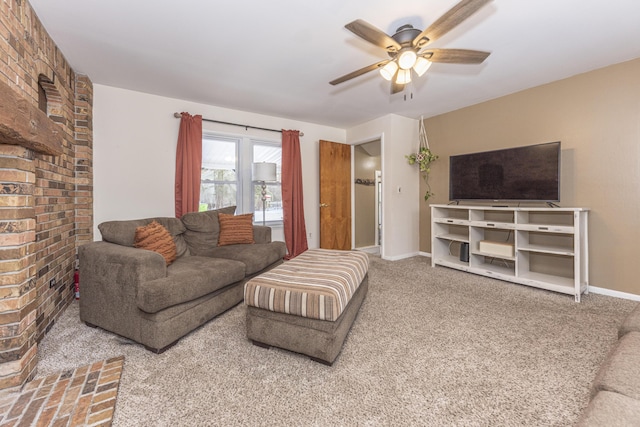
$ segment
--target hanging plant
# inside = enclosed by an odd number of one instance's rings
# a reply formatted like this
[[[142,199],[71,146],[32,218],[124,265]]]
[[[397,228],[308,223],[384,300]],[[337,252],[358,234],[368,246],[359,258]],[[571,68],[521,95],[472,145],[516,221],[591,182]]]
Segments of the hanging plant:
[[[431,192],[431,188],[428,181],[430,169],[430,164],[434,161],[438,159],[438,156],[432,153],[429,146],[424,124],[422,116],[419,122],[419,147],[417,152],[405,156],[405,157],[410,165],[417,164],[420,171],[427,186],[427,191],[424,197],[425,201],[435,194]]]

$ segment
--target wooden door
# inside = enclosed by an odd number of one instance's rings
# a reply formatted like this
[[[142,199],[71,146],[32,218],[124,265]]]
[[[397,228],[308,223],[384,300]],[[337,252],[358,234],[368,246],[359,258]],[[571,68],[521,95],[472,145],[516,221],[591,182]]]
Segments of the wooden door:
[[[320,202],[320,248],[347,250],[352,249],[351,224],[351,145],[320,140],[319,144]]]

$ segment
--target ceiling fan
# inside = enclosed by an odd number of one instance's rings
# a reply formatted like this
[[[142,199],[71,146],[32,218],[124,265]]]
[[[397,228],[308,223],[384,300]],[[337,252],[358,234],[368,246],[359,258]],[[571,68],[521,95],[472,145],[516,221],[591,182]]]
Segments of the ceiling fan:
[[[411,82],[412,69],[419,77],[423,75],[433,62],[469,64],[481,64],[491,53],[482,51],[463,49],[452,49],[426,48],[426,46],[450,31],[486,4],[492,0],[462,0],[433,23],[425,30],[421,31],[408,24],[398,28],[395,34],[390,36],[368,23],[359,19],[344,26],[356,35],[369,42],[386,50],[390,58],[378,62],[350,73],[331,81],[331,85],[339,84],[374,70],[379,69],[383,78],[392,82],[391,89],[392,94],[400,92],[404,89],[405,85]]]

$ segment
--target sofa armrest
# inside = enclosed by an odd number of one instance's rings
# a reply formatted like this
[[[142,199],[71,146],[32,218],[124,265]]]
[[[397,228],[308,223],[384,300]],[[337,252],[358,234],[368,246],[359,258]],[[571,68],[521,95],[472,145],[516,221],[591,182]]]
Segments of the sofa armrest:
[[[166,260],[160,254],[155,252],[101,241],[83,245],[79,249],[80,268],[85,281],[93,277],[103,279],[108,278],[110,282],[135,284],[167,276]]]
[[[270,243],[272,238],[272,231],[270,227],[266,226],[253,225],[253,234],[255,243]]]
[[[80,314],[81,320],[118,333],[118,325],[122,323],[122,317],[130,313],[137,312],[136,298],[138,287],[141,283],[166,277],[167,273],[166,262],[160,254],[151,251],[129,247],[102,241],[89,243],[79,247],[80,283]]]

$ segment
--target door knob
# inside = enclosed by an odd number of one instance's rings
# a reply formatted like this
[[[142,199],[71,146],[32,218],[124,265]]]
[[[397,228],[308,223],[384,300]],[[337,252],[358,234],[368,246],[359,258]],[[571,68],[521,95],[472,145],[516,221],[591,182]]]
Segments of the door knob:
[[[327,207],[331,206],[329,204],[321,203],[320,205],[321,209],[323,207]]]

